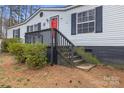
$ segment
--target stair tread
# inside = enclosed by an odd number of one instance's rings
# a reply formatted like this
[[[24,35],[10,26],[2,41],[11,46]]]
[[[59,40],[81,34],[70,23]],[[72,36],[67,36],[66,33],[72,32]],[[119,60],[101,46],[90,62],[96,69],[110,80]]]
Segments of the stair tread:
[[[75,63],[83,61],[83,59],[77,59],[73,61]]]
[[[82,64],[78,66],[75,66],[80,69],[86,70],[90,70],[92,68],[96,66],[97,65],[91,64]]]

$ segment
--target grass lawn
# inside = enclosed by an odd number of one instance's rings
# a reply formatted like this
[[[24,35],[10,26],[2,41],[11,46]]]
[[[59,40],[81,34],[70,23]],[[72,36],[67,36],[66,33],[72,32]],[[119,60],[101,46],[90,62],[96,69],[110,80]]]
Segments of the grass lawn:
[[[56,87],[77,87],[75,88],[82,87],[80,88],[87,87],[124,87],[124,70],[121,70],[110,67],[102,66],[98,66],[87,72],[88,71],[84,71],[74,68],[70,68],[62,66],[57,65],[53,66],[47,66],[42,69],[38,70],[36,70],[28,69],[25,65],[19,64],[17,64],[13,56],[12,56],[8,54],[1,54],[0,57],[0,87],[17,87],[22,88],[24,87],[29,88],[36,87],[34,88],[43,87],[49,87],[47,88]]]

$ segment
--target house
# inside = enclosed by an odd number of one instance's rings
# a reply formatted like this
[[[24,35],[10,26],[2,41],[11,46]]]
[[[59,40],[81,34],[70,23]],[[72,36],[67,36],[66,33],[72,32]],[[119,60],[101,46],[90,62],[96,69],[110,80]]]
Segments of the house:
[[[28,33],[42,30],[46,29],[51,28],[51,26],[58,29],[64,36],[76,46],[81,46],[85,47],[85,50],[92,53],[92,54],[97,56],[102,62],[112,64],[117,64],[124,65],[124,6],[116,5],[77,5],[73,6],[68,6],[61,8],[42,8],[37,11],[25,21],[17,25],[8,28],[7,33],[7,38],[11,38],[16,37],[22,38],[25,43],[25,33]],[[49,37],[41,37],[46,39]]]

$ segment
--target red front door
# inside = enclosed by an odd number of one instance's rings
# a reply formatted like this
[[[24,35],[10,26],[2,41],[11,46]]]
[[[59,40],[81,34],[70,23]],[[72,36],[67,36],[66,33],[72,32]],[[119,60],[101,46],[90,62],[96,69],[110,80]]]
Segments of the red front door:
[[[51,23],[49,24],[51,24],[51,28],[54,29],[58,29],[58,17],[54,17],[51,19]],[[53,30],[52,35],[52,37],[55,38],[55,32]]]
[[[59,29],[58,28],[58,18],[52,18],[51,21],[51,28]]]

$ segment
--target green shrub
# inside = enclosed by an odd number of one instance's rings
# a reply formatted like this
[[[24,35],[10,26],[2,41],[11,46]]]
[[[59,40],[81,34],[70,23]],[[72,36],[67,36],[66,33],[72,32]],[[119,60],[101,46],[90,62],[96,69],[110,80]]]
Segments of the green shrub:
[[[10,43],[14,43],[21,42],[21,39],[13,38],[9,39],[3,39],[1,43],[1,48],[2,52],[8,52],[8,46]]]
[[[8,48],[9,52],[13,54],[13,56],[14,54],[18,62],[19,63],[26,63],[29,68],[40,68],[46,65],[47,63],[47,47],[45,45],[41,44],[29,44],[15,43],[9,43]]]
[[[40,68],[46,65],[47,63],[47,49],[45,45],[41,44],[26,44],[25,51],[24,52],[26,59],[26,63],[29,68]]]
[[[93,55],[91,53],[85,52],[85,49],[78,47],[80,48],[77,48],[75,49],[77,53],[78,54],[83,57],[86,61],[91,63],[98,64],[101,62]]]
[[[13,56],[14,54],[16,58],[18,63],[24,63],[26,58],[25,57],[24,53],[25,45],[26,44],[18,43],[9,43],[8,48],[9,52],[13,54]]]

